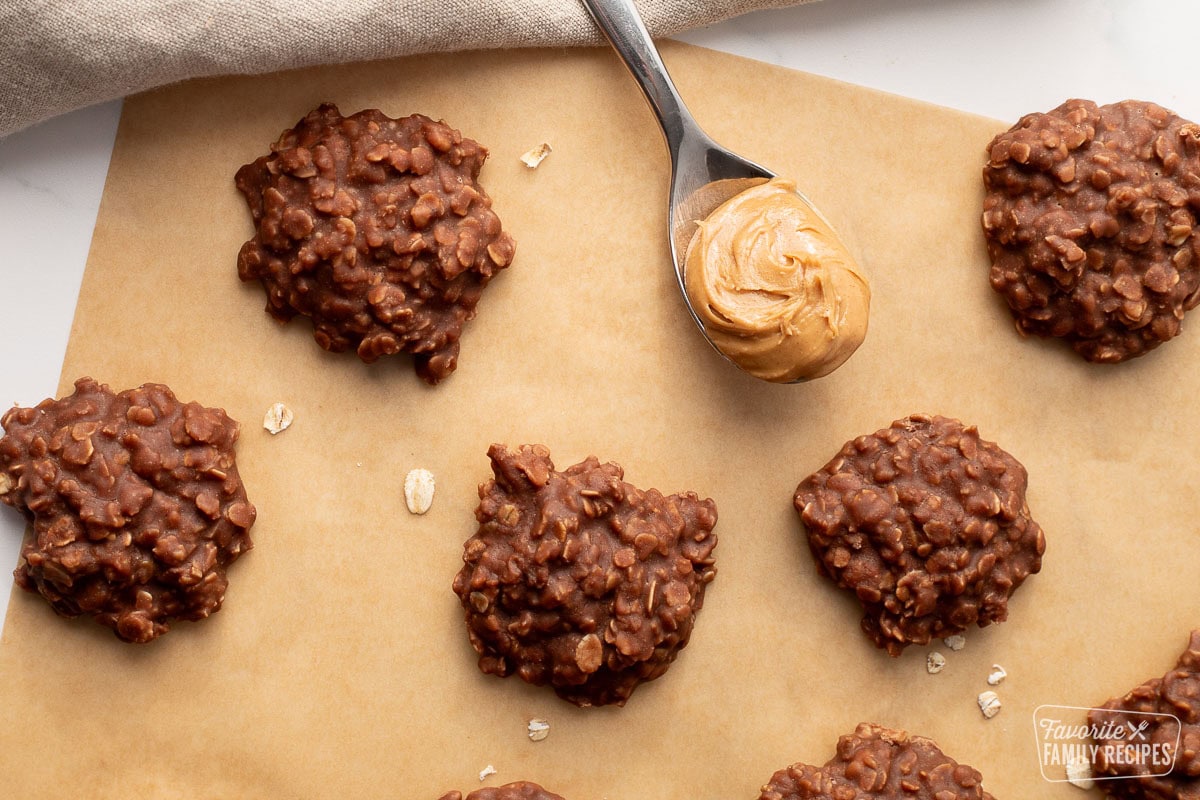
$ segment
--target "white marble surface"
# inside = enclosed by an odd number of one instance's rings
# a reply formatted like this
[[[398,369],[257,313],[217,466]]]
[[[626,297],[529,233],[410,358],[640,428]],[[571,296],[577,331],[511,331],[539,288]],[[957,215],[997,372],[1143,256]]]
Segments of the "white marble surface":
[[[1200,85],[1191,69],[1195,30],[1200,29],[1200,4],[1190,0],[825,0],[814,5],[756,13],[682,36],[688,42],[1006,120],[1054,106],[1072,95],[1108,102],[1130,97],[1156,101],[1191,119],[1200,118]],[[120,110],[117,102],[70,114],[0,141],[0,406],[33,404],[55,392]],[[6,609],[23,523],[15,513],[0,511],[0,614]]]

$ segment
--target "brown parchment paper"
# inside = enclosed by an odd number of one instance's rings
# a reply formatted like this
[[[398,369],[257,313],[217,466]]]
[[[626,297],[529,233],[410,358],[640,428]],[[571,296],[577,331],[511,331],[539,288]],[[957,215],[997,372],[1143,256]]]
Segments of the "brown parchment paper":
[[[224,609],[202,625],[185,623],[151,646],[128,646],[91,622],[59,620],[37,596],[15,591],[0,647],[0,770],[7,794],[29,798],[434,798],[447,789],[474,789],[486,764],[499,770],[488,785],[529,778],[573,800],[752,798],[774,771],[796,760],[822,764],[860,720],[933,736],[949,754],[980,769],[997,798],[1077,797],[1075,788],[1042,780],[1031,714],[1039,704],[1091,706],[1169,668],[1200,617],[1200,535],[1195,526],[1199,331],[1191,330],[1150,356],[1115,368],[1087,365],[1059,345],[1018,339],[1003,304],[990,290],[978,221],[983,147],[1003,124],[671,42],[664,56],[699,119],[717,139],[795,179],[860,252],[874,288],[871,328],[864,347],[834,375],[803,386],[769,386],[739,373],[706,348],[678,296],[665,242],[667,158],[649,109],[609,50],[468,54],[184,84],[127,101],[64,366],[61,390],[84,373],[123,389],[148,381],[167,381],[183,399],[223,406],[244,424],[238,463],[259,513],[254,550],[235,565]],[[492,149],[481,178],[518,243],[516,262],[490,286],[465,336],[459,371],[435,389],[420,384],[403,358],[372,366],[317,350],[305,321],[281,327],[264,315],[261,289],[237,281],[234,257],[252,228],[231,176],[321,100],[337,101],[346,113],[365,107],[442,117]],[[719,505],[718,574],[689,646],[664,678],[641,688],[625,708],[578,710],[543,690],[479,674],[451,588],[493,441],[547,443],[560,469],[590,454],[621,463],[635,484],[711,495]],[[860,635],[856,603],[817,577],[790,501],[795,485],[849,439],[919,410],[961,417],[1027,464],[1032,508],[1049,539],[1044,568],[1013,599],[1009,623],[970,633],[939,676],[925,673],[925,647],[891,660]],[[427,516],[410,516],[401,498],[404,473],[420,465],[437,474],[437,496]],[[993,662],[1007,668],[1000,716],[985,721],[975,704]],[[295,409],[295,426],[274,438],[259,427],[264,411],[278,400]],[[537,171],[524,168],[517,156],[544,140],[555,149]],[[538,716],[552,725],[546,741],[529,742],[525,723]]]

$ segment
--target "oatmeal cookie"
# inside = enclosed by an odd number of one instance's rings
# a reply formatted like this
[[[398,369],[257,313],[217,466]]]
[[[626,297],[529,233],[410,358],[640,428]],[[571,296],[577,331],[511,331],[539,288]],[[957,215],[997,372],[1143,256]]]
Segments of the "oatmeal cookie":
[[[476,181],[488,150],[446,124],[418,114],[395,120],[374,109],[343,117],[335,106],[325,103],[283,134],[266,155],[241,168],[234,179],[250,208],[257,233],[239,252],[238,273],[243,281],[259,281],[267,293],[267,312],[284,323],[299,314],[311,318],[315,341],[326,350],[340,352],[353,348],[365,363],[402,351],[413,355],[416,372],[428,383],[437,383],[456,369],[463,325],[474,316],[483,289],[513,258],[515,244],[492,209],[492,201]]]
[[[821,768],[798,763],[776,773],[763,788],[759,800],[995,800],[981,786],[982,776],[978,771],[949,757],[930,739],[869,724],[860,724],[854,733],[840,738],[835,756]]]
[[[33,536],[25,543],[15,575],[17,585],[42,595],[63,617],[90,616],[128,642],[145,643],[167,632],[173,619],[201,620],[221,608],[227,585],[226,568],[252,546],[248,532],[257,516],[239,477],[234,451],[240,427],[221,410],[179,401],[167,386],[152,384],[118,394],[89,378],[81,378],[70,397],[45,401],[33,408],[12,407],[0,420],[6,434],[0,440],[0,500],[24,513],[33,523]]]
[[[1150,680],[1121,697],[1110,699],[1100,708],[1089,711],[1089,724],[1097,731],[1117,731],[1113,738],[1096,740],[1099,748],[1092,772],[1098,778],[1122,778],[1103,782],[1111,796],[1128,800],[1183,800],[1200,797],[1200,629],[1191,633],[1188,647],[1179,658],[1176,666],[1162,677]],[[1158,747],[1159,760],[1171,760],[1169,771],[1155,763],[1155,758],[1124,756],[1129,745]],[[1140,730],[1136,741],[1126,732]]]
[[[497,787],[487,787],[475,790],[464,796],[460,791],[452,791],[442,796],[439,800],[564,800],[561,796],[547,791],[535,783],[522,781],[511,783]]]
[[[1018,461],[995,444],[981,439],[976,428],[941,416],[913,415],[877,432],[849,441],[826,466],[800,483],[793,498],[819,571],[841,588],[852,591],[863,607],[862,629],[875,644],[897,657],[906,646],[961,633],[971,625],[983,626],[1006,619],[1008,599],[1029,575],[1039,571],[1045,546],[1044,532],[1030,515],[1025,496],[1028,474]]]
[[[1086,360],[1113,364],[1145,353],[1179,334],[1184,314],[1200,301],[1200,244],[1195,221],[1200,204],[1200,127],[1156,105],[1132,100],[1101,107],[1087,100],[1071,100],[1047,113],[1030,114],[991,142],[983,174],[986,191],[982,222],[991,259],[990,285],[1006,299],[1020,333],[1063,338]]]
[[[483,672],[500,676],[515,674],[533,685],[550,685],[559,696],[579,706],[623,705],[639,684],[662,676],[688,641],[706,589],[714,577],[716,504],[691,492],[666,496],[654,489],[643,491],[624,481],[621,467],[592,458],[557,472],[545,446],[523,446],[515,451],[495,444],[488,450],[495,478],[480,486],[479,529],[465,544],[464,565],[452,583],[465,611],[469,635]]]

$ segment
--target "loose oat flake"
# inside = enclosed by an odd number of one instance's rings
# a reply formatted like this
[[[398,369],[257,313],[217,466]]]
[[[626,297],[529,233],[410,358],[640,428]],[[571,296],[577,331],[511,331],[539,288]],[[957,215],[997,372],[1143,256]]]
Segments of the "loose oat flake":
[[[435,489],[435,479],[433,473],[423,468],[412,469],[407,475],[404,484],[404,494],[407,507],[411,513],[420,515],[426,513],[432,505]]]
[[[1003,682],[1007,675],[1006,671],[1000,664],[992,664],[992,670],[987,679],[988,685],[995,686]]]
[[[528,722],[527,728],[529,737],[533,742],[541,741],[547,738],[550,728],[548,721],[541,719],[533,719]]]
[[[547,143],[543,142],[525,153],[519,158],[529,169],[536,169],[545,158],[549,155],[552,150],[551,146]]]
[[[294,419],[294,415],[291,409],[282,403],[278,402],[272,405],[267,411],[263,421],[263,427],[274,436],[290,427]]]
[[[955,634],[942,640],[946,646],[953,651],[960,651],[965,647],[966,641],[965,637],[959,634]]]
[[[935,651],[928,653],[926,667],[929,674],[936,674],[941,672],[944,668],[946,664],[946,659],[940,652]]]
[[[1075,755],[1070,755],[1066,763],[1066,774],[1068,782],[1081,789],[1089,789],[1094,788],[1095,784],[1090,762],[1085,758]]]
[[[1002,705],[998,695],[992,691],[985,691],[978,695],[977,702],[984,717],[990,719],[994,717],[1000,712]]]
[[[487,764],[479,773],[479,778],[480,782],[485,781],[491,775],[497,774],[497,769],[491,764]]]

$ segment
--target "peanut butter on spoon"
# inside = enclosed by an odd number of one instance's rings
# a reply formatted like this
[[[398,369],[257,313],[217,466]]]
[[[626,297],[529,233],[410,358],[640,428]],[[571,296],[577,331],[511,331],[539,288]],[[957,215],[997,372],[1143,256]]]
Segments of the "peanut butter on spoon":
[[[775,178],[733,196],[700,223],[686,253],[685,287],[692,305],[714,346],[746,372],[766,381],[785,383],[825,376],[845,362],[864,340],[868,326],[870,288],[860,268],[831,227],[797,191],[794,182]]]

